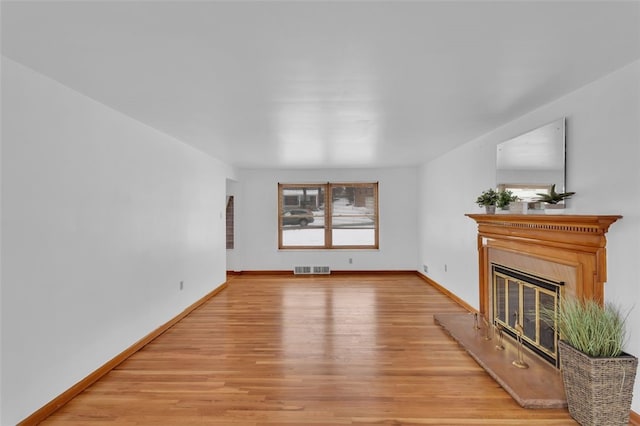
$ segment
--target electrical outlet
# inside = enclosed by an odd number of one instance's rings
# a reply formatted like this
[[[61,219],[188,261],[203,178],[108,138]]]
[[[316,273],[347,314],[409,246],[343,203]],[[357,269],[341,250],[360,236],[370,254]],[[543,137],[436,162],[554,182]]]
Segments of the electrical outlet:
[[[348,261],[349,264],[352,264],[353,263],[353,259],[351,258],[349,258]]]
[[[423,271],[426,273],[428,273],[428,267],[427,265],[423,265]]]
[[[183,290],[184,286],[184,282],[182,281],[180,281],[179,288],[181,290]]]
[[[447,264],[444,264],[444,270],[446,273],[448,269]]]

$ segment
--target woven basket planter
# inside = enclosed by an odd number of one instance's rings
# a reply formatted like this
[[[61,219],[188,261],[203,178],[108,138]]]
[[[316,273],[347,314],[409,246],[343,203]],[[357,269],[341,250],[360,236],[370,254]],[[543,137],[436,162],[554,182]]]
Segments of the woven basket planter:
[[[608,358],[592,358],[560,340],[558,345],[561,363],[561,369],[570,415],[583,426],[601,426],[628,425],[638,359],[632,355],[624,354],[618,357]]]

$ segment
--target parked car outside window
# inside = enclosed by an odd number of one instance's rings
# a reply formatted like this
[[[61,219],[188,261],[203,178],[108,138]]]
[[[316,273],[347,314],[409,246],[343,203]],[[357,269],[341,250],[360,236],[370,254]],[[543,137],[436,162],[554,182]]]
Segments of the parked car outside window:
[[[313,213],[309,210],[305,209],[289,209],[284,212],[282,218],[282,225],[298,225],[302,227],[306,226],[314,221]]]

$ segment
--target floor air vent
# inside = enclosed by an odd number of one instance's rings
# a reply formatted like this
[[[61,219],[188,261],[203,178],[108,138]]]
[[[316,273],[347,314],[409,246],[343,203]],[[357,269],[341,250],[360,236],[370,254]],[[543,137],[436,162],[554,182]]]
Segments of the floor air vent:
[[[309,266],[295,266],[294,269],[294,274],[298,275],[299,274],[311,274],[312,272],[312,268]]]
[[[330,274],[330,267],[328,266],[295,266],[294,269],[294,273],[295,275],[304,274]]]

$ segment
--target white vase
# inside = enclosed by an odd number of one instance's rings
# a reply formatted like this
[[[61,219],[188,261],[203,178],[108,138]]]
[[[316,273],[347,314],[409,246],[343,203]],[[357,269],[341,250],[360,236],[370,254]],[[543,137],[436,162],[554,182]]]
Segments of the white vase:
[[[527,214],[528,208],[528,203],[523,201],[516,201],[509,204],[509,212],[512,214]]]

